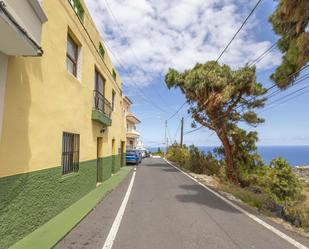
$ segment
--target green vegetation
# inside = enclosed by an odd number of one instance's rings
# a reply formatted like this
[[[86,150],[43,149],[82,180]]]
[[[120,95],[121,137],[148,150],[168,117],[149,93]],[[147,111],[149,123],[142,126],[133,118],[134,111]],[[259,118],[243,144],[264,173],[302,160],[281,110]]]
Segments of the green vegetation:
[[[227,65],[221,65],[213,60],[203,64],[197,63],[193,68],[180,72],[170,68],[164,79],[168,88],[179,88],[185,96],[190,107],[189,112],[194,120],[192,127],[196,127],[196,122],[216,133],[222,145],[212,153],[205,154],[193,146],[189,147],[174,144],[168,148],[167,155],[168,159],[175,162],[181,167],[194,173],[218,176],[221,182],[221,189],[232,194],[240,199],[264,212],[275,214],[295,225],[309,230],[309,201],[305,202],[309,197],[309,187],[305,187],[295,174],[287,161],[282,158],[273,159],[269,165],[265,165],[257,151],[256,143],[258,139],[258,133],[253,131],[247,132],[239,127],[240,121],[254,127],[265,121],[257,116],[256,109],[264,106],[266,100],[265,95],[267,91],[262,85],[256,81],[256,72],[255,67],[245,67],[233,70]],[[281,36],[277,46],[284,54],[282,63],[271,77],[278,87],[285,88],[294,82],[300,71],[309,62],[309,46],[308,17],[309,1],[305,0],[294,1],[286,0],[279,0],[278,6],[269,19],[273,26],[275,33]]]
[[[83,7],[80,1],[81,0],[69,0],[69,1],[72,6],[74,10],[77,14],[82,21],[84,18],[84,14],[85,12]]]
[[[87,215],[106,194],[117,186],[128,174],[132,168],[130,167],[124,167],[111,178],[103,183],[98,187],[93,190],[88,194],[72,205],[66,209],[58,215],[30,234],[29,235],[12,246],[12,249],[19,249],[27,248],[36,249],[51,248],[72,229]]]
[[[309,19],[308,15],[309,5],[309,0],[299,0],[295,1],[287,0],[280,0],[276,9],[269,19],[273,26],[273,31],[281,37],[278,43],[278,48],[283,52],[283,59],[281,64],[272,75],[271,78],[280,88],[285,88],[294,82],[298,75],[302,67],[306,66],[309,60],[309,38],[308,25]]]
[[[232,70],[228,65],[221,65],[214,61],[210,61],[204,64],[197,64],[191,69],[187,70],[182,73],[174,69],[170,69],[165,78],[166,83],[169,88],[180,88],[190,105],[189,111],[196,122],[212,130],[216,133],[222,144],[223,148],[221,151],[225,158],[226,164],[225,164],[227,175],[230,181],[239,184],[238,167],[255,167],[256,162],[254,158],[257,154],[255,144],[257,140],[257,132],[248,132],[238,127],[239,122],[244,122],[252,126],[256,126],[265,120],[259,118],[253,110],[264,106],[265,98],[260,97],[266,92],[261,84],[256,81],[256,71],[254,67],[244,67],[237,70]]]
[[[177,144],[173,144],[172,146],[168,147],[167,154],[167,158],[172,161],[176,162],[183,166],[187,165],[186,164],[187,159],[189,155],[189,151],[188,151],[187,147],[181,147]]]
[[[113,68],[112,72],[112,76],[115,81],[116,81],[116,79],[117,75],[115,70]]]
[[[105,53],[105,51],[101,43],[99,43],[99,51],[102,58],[103,60]]]
[[[152,154],[156,156],[159,156],[163,157],[164,155],[164,153],[162,152],[160,147],[158,147],[157,151],[153,153]]]
[[[222,157],[222,148],[218,148],[212,153],[204,153],[194,146],[187,147],[185,146],[181,147],[177,144],[173,144],[168,148],[167,155],[167,159],[176,163],[182,168],[188,171],[199,174],[204,174],[216,176],[220,179],[220,190],[230,193],[251,206],[258,208],[258,210],[264,213],[278,216],[295,225],[300,226],[308,230],[309,228],[309,206],[306,202],[306,198],[304,194],[304,184],[299,180],[286,160],[279,158],[273,159],[269,165],[265,165],[260,158],[256,158],[257,154],[244,155],[244,161],[239,160],[239,165],[237,170],[241,185],[236,185],[229,181],[225,168],[225,161],[217,158]],[[248,165],[254,165],[249,160],[257,160],[254,167],[243,167],[241,163],[248,163]]]
[[[198,174],[202,174],[219,176],[223,176],[222,170],[224,170],[224,166],[225,162],[221,160],[217,160],[213,154],[211,153],[206,154],[193,145],[192,144],[189,148],[184,145],[183,147],[176,143],[175,143],[169,147],[167,151],[167,155],[166,156],[169,161],[175,162],[181,167],[191,172]]]
[[[97,171],[97,164],[95,159],[91,161],[82,162],[78,173],[74,173],[64,176],[61,173],[61,167],[57,167],[23,174],[0,178],[0,188],[4,194],[0,195],[0,248],[6,248],[27,235],[51,219],[77,201],[96,187]],[[112,175],[112,157],[106,157],[99,160],[100,177],[103,181],[107,180]],[[120,155],[114,158],[116,171],[120,168]]]
[[[182,167],[194,173],[201,174],[214,175],[218,176],[222,175],[222,170],[224,167],[224,162],[217,161],[211,153],[206,154],[201,151],[193,145],[189,147],[184,146],[182,147],[176,143],[175,143],[169,147],[167,152],[167,156],[168,160],[175,162]]]

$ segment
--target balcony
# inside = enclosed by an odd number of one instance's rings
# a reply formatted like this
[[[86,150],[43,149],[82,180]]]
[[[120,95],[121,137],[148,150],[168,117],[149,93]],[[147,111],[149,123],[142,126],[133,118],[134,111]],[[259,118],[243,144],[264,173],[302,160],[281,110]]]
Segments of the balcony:
[[[111,116],[112,110],[112,106],[110,102],[99,92],[95,90],[94,91],[94,106],[92,112],[92,120],[94,120],[101,123],[105,126],[111,126],[112,122]]]
[[[127,128],[127,132],[126,136],[129,138],[136,138],[140,137],[140,134],[135,128],[131,127],[129,128]]]
[[[37,0],[19,1],[7,0],[5,1],[0,1],[0,33],[5,35],[1,36],[0,43],[0,52],[10,56],[35,56],[42,55],[43,51],[40,46],[42,27],[43,23],[47,21],[47,17],[39,1]]]
[[[129,111],[126,115],[127,122],[128,121],[131,123],[135,124],[139,124],[140,122],[140,121],[136,116],[136,115],[130,112]]]

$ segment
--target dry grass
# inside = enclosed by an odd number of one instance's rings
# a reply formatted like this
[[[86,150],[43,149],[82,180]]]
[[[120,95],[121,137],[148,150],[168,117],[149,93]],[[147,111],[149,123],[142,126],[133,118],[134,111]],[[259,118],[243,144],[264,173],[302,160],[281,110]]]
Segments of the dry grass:
[[[206,185],[211,187],[218,188],[220,186],[220,182],[219,179],[213,176],[209,176],[204,174],[200,174],[190,173],[191,177],[192,176],[200,182]]]
[[[309,185],[308,183],[308,187],[305,187],[304,192],[304,193],[306,197],[306,206],[308,206],[309,208]]]

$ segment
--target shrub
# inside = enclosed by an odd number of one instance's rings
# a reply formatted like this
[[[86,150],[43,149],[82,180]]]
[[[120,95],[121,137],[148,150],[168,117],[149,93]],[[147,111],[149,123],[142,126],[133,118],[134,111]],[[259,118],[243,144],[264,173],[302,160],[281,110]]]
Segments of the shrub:
[[[265,211],[264,208],[267,204],[269,200],[268,196],[259,189],[259,187],[251,188],[242,188],[228,182],[224,185],[221,185],[221,189],[224,191],[232,194],[239,199],[248,204],[261,210]]]
[[[300,203],[294,206],[288,207],[285,208],[285,212],[287,217],[285,217],[286,219],[288,218],[290,222],[294,225],[298,227],[302,227],[303,228],[307,231],[309,231],[309,207],[307,206],[303,203]]]
[[[176,143],[175,143],[169,147],[167,151],[167,159],[174,162],[178,163],[181,167],[185,166],[186,161],[189,155],[189,152],[187,147],[186,146],[182,147]]]
[[[219,176],[220,174],[220,169],[221,169],[219,161],[210,153],[206,154],[193,145],[190,148],[189,152],[189,156],[186,163],[188,169],[193,172],[199,174],[215,175]]]
[[[265,176],[264,183],[264,188],[267,193],[269,193],[272,198],[278,203],[282,204],[287,205],[296,201],[300,199],[302,195],[302,186],[298,178],[287,161],[282,158],[276,158],[271,161],[269,170]]]

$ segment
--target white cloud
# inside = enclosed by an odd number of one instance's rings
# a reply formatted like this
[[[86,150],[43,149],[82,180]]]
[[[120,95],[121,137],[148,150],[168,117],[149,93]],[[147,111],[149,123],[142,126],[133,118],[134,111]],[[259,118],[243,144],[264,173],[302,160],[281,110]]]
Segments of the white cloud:
[[[90,12],[102,35],[127,71],[132,72],[131,77],[122,74],[123,84],[130,85],[133,81],[137,84],[143,85],[152,83],[154,78],[164,73],[170,66],[182,70],[191,67],[197,62],[205,62],[212,59],[216,59],[224,47],[238,29],[252,7],[235,0],[172,0],[168,1],[158,0],[120,0],[116,1],[106,0],[86,0]],[[268,41],[259,41],[252,33],[259,23],[257,19],[253,16],[235,40],[220,62],[229,64],[233,67],[243,66],[250,59],[256,58],[272,44]],[[258,68],[266,69],[278,64],[280,60],[278,53],[272,52],[258,64]],[[121,27],[121,31],[115,22],[113,14]],[[113,57],[116,66],[118,61]]]

